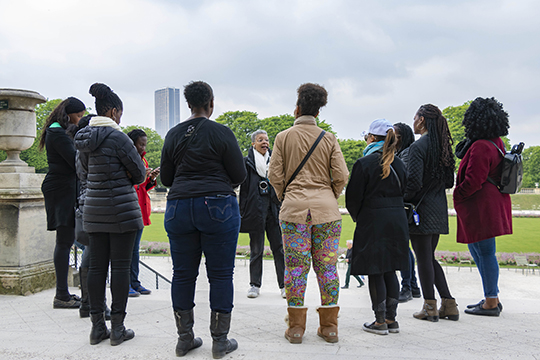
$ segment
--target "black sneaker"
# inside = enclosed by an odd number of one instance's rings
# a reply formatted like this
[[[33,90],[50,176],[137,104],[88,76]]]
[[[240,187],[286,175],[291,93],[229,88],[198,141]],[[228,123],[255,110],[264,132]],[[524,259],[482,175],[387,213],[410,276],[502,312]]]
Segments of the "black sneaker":
[[[342,287],[340,288],[342,289],[348,289],[349,287],[350,286],[346,285]]]
[[[66,301],[60,300],[55,297],[53,301],[53,308],[56,309],[68,309],[77,308],[77,310],[80,306],[81,302],[70,296],[70,300]]]
[[[381,325],[376,325],[376,324],[375,320],[374,322],[370,324],[368,323],[364,323],[362,328],[364,331],[380,335],[388,335],[389,331],[388,329],[388,325],[385,323]]]
[[[482,299],[481,301],[476,304],[473,304],[467,305],[468,310],[469,309],[481,306],[484,304],[485,300],[486,299]],[[501,312],[503,309],[502,303],[499,302],[497,306]]]
[[[421,292],[420,288],[416,287],[415,288],[411,288],[413,289],[411,290],[413,298],[420,298],[421,296]]]
[[[390,333],[398,333],[400,332],[399,325],[397,321],[395,321],[391,323],[387,323],[388,331]]]
[[[400,292],[399,297],[398,299],[399,303],[404,303],[409,301],[413,299],[412,293],[410,289],[406,288],[402,288],[402,289]]]

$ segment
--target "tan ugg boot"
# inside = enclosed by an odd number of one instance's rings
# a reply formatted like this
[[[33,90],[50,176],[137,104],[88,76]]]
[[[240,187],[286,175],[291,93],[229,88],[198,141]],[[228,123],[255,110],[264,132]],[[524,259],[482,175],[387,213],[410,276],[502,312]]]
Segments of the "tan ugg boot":
[[[302,338],[305,331],[306,321],[307,307],[287,307],[288,314],[285,320],[288,325],[288,328],[285,332],[285,337],[290,343],[294,344],[298,344],[302,342]]]
[[[431,300],[425,299],[424,302],[422,309],[418,312],[414,313],[413,316],[418,319],[431,321],[436,323],[439,319],[439,313],[437,309],[437,300]]]
[[[317,312],[319,312],[320,326],[317,331],[318,336],[322,337],[326,341],[330,343],[334,343],[338,342],[338,320],[337,320],[340,307],[336,305],[331,306],[322,306],[317,308]]]
[[[459,312],[455,299],[441,298],[441,306],[439,309],[439,318],[442,319],[449,318],[447,319],[455,321],[459,320]]]

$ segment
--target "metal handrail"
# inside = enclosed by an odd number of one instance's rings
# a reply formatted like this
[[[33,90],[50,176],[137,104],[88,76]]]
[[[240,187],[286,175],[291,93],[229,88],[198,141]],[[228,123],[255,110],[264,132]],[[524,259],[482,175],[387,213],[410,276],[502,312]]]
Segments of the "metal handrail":
[[[166,282],[171,285],[172,283],[171,281],[155,270],[146,264],[141,260],[139,260],[139,265],[141,265],[155,274],[156,278],[156,289],[159,289],[159,280],[160,278]]]

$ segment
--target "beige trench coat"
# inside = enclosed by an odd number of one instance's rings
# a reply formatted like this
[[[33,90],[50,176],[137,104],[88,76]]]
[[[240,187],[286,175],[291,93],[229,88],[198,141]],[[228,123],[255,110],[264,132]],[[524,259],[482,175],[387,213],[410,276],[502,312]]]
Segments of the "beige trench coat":
[[[308,212],[310,211],[313,224],[319,224],[341,220],[337,200],[347,182],[348,176],[348,169],[336,137],[331,133],[327,132],[295,179],[287,188],[285,195],[283,192],[285,185],[305,156],[323,129],[316,126],[316,119],[312,116],[302,116],[296,119],[293,127],[279,133],[275,138],[274,147],[269,167],[269,179],[279,198],[283,200],[279,218],[284,221],[305,224]]]

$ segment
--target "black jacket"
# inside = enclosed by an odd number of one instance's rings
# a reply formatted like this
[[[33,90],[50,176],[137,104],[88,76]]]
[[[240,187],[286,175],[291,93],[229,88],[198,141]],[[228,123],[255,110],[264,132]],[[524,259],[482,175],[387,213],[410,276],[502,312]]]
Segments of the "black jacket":
[[[83,216],[84,230],[90,233],[98,232],[113,233],[121,233],[139,230],[143,228],[143,223],[137,195],[133,186],[141,183],[145,180],[146,172],[144,164],[131,139],[123,132],[107,126],[87,126],[78,132],[75,138],[75,144],[79,152],[77,163],[78,173],[82,181],[86,181],[87,188],[84,201]]]
[[[269,184],[268,179],[260,177],[256,170],[254,155],[254,150],[252,146],[248,151],[248,156],[244,158],[244,161],[247,172],[247,177],[240,187],[239,202],[241,218],[241,227],[240,232],[246,232],[260,231],[264,229],[269,207],[273,217],[279,218],[280,202],[277,198],[274,188]],[[269,195],[260,195],[259,190],[259,182],[262,180],[267,180],[269,188]]]
[[[354,164],[349,182],[346,189],[346,206],[356,226],[354,236],[351,275],[362,275],[381,274],[397,270],[408,269],[408,245],[409,237],[407,220],[403,202],[403,194],[406,184],[406,170],[404,164],[399,158],[395,157],[392,166],[399,177],[399,181],[393,172],[385,179],[381,178],[382,170],[380,163],[381,152],[376,152],[360,159]]]
[[[164,185],[170,188],[167,198],[170,200],[220,195],[235,195],[234,188],[244,181],[246,174],[243,157],[233,132],[226,126],[204,118],[197,118],[182,122],[174,127],[167,133],[162,151],[161,164],[161,180]],[[185,135],[188,127],[197,125],[201,121],[205,121],[198,130],[184,155],[183,159],[179,159],[178,155],[185,144]]]
[[[417,210],[420,220],[419,227],[414,224],[410,225],[410,234],[448,234],[448,212],[445,188],[450,188],[453,186],[454,176],[453,172],[446,173],[443,180],[436,180],[431,177],[431,169],[424,167],[429,150],[429,133],[414,142],[409,148],[407,171],[407,185],[405,195],[405,201],[417,204],[424,194],[426,194]]]
[[[46,128],[45,144],[46,148],[48,165],[48,172],[42,184],[41,188],[44,195],[47,215],[47,230],[54,230],[60,226],[74,227],[74,210],[76,205],[77,189],[77,178],[75,168],[75,157],[76,151],[74,147],[73,140],[69,137],[64,128],[59,127],[55,128]]]

